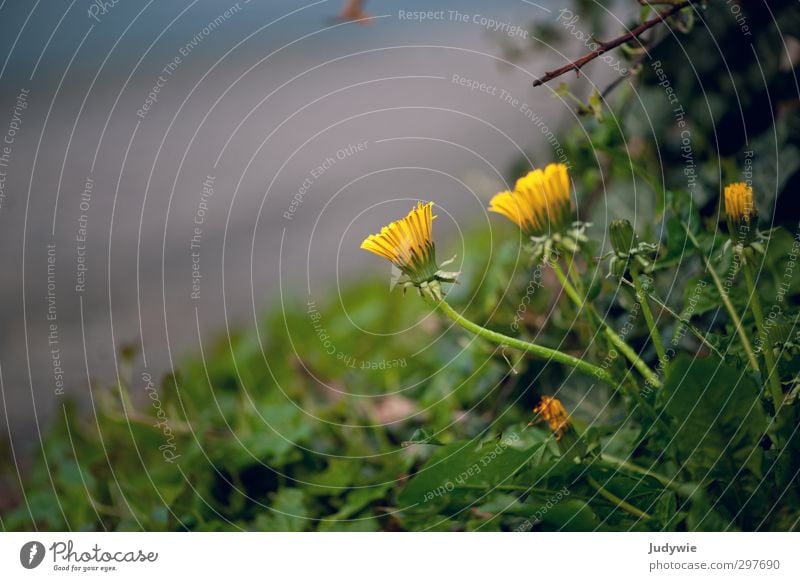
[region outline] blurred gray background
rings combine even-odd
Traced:
[[[87,403],[90,382],[113,386],[118,373],[117,350],[130,344],[141,352],[136,364],[158,375],[201,347],[199,340],[255,325],[257,315],[283,300],[304,300],[310,288],[317,299],[355,273],[389,266],[368,259],[358,246],[363,237],[409,209],[411,199],[431,199],[438,205],[437,237],[447,238],[470,223],[484,221],[487,198],[502,187],[511,162],[529,151],[536,166],[555,158],[540,123],[555,131],[573,112],[546,87],[534,91],[530,81],[565,58],[542,44],[533,55],[508,64],[502,55],[531,47],[529,24],[556,19],[559,4],[551,1],[369,2],[365,9],[376,17],[367,24],[337,18],[343,2],[197,0],[173,2],[58,0],[0,1],[0,134],[9,138],[0,212],[0,322],[1,420],[19,446],[69,397]],[[444,11],[444,19],[418,22],[404,15],[414,10]],[[492,30],[488,19],[522,28]],[[596,62],[585,73],[609,77]],[[523,103],[541,119],[539,126],[524,113]],[[462,79],[486,84],[473,90],[461,84]],[[573,42],[566,57],[586,52]]]

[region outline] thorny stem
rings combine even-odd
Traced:
[[[555,78],[572,71],[579,73],[583,66],[607,52],[627,42],[637,38],[646,31],[669,18],[684,8],[694,3],[695,0],[687,0],[674,5],[670,8],[658,14],[653,18],[640,24],[622,35],[608,42],[599,42],[596,49],[569,63],[557,69],[545,73],[545,75],[533,82],[533,87],[540,86]]]

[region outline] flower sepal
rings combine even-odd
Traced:
[[[588,242],[588,238],[585,234],[587,228],[591,227],[591,223],[577,221],[572,223],[571,227],[562,233],[558,232],[537,236],[530,236],[530,244],[526,247],[530,254],[532,264],[541,264],[544,262],[550,261],[557,257],[564,251],[569,254],[573,254],[578,252],[582,244]]]
[[[602,258],[609,258],[609,276],[621,278],[630,267],[634,265],[641,268],[645,273],[650,273],[654,268],[653,258],[658,252],[660,245],[641,241],[628,220],[624,219],[613,220],[609,226],[609,237],[613,250]]]
[[[421,296],[439,301],[443,299],[441,283],[458,283],[457,277],[461,273],[442,270],[441,266],[446,266],[455,260],[455,256],[439,265],[436,260],[435,247],[432,236],[432,222],[437,217],[432,214],[433,202],[424,203],[419,202],[405,218],[393,222],[381,229],[379,233],[367,237],[360,247],[390,261],[393,265],[390,291],[399,285],[406,291],[410,285],[417,288]]]
[[[721,257],[732,251],[745,261],[748,256],[744,249],[749,249],[755,254],[762,256],[766,256],[766,248],[769,244],[772,233],[779,229],[775,228],[767,231],[756,230],[751,241],[746,243],[736,242],[733,238],[729,238],[721,247],[720,256]]]
[[[441,264],[435,275],[435,280],[438,282],[444,282],[452,284],[460,284],[458,277],[461,273],[461,271],[450,271],[442,270],[441,267],[450,265],[455,261],[456,257],[455,254],[452,258],[445,261]]]
[[[585,231],[593,225],[590,222],[574,221],[568,229],[562,233],[557,233],[553,235],[554,241],[564,249],[572,253],[578,252],[581,245],[588,242],[588,238]]]
[[[440,302],[444,297],[442,293],[441,283],[459,284],[458,277],[461,271],[446,271],[438,269],[430,279],[421,281],[415,281],[401,271],[393,269],[393,275],[390,284],[390,291],[398,286],[402,287],[404,295],[409,287],[416,287],[420,295],[424,298],[429,298]],[[455,257],[441,264],[444,266],[453,262],[456,258]]]

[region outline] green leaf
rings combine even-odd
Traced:
[[[356,514],[373,502],[385,498],[388,491],[392,486],[393,483],[389,482],[378,486],[361,488],[354,490],[348,494],[343,505],[335,514],[331,516],[331,520],[342,520],[347,519]]]
[[[591,531],[602,529],[601,522],[590,506],[582,500],[565,500],[549,508],[544,505],[540,507],[539,513],[541,522],[546,530],[567,531]]]
[[[659,404],[674,420],[675,430],[670,449],[695,480],[727,479],[745,469],[760,479],[762,454],[760,443],[768,424],[760,399],[760,389],[746,372],[741,372],[712,357],[700,359],[681,354],[669,367],[664,384],[659,394]]]
[[[347,521],[323,521],[320,525],[319,530],[327,532],[374,532],[380,530],[380,522],[378,518],[366,518],[362,519]]]
[[[249,417],[251,424],[247,434],[239,438],[249,454],[239,454],[238,459],[239,465],[245,465],[251,463],[254,457],[265,462],[269,462],[271,466],[280,466],[291,457],[291,453],[297,450],[296,445],[304,442],[311,432],[311,425],[308,420],[296,406],[289,404],[264,406],[260,411],[260,417],[255,415]]]
[[[722,302],[718,290],[708,276],[699,276],[688,279],[684,287],[684,292],[683,301],[684,307],[680,315],[682,319],[689,319],[703,314],[707,312],[722,307]]]
[[[510,477],[525,466],[538,447],[532,449],[518,450],[511,445],[519,438],[514,434],[503,439],[480,443],[476,441],[454,443],[438,449],[402,492],[399,498],[400,505],[409,508],[442,505],[454,491],[490,489],[502,481],[507,484],[511,482]]]
[[[426,430],[423,428],[417,428],[411,436],[409,440],[403,442],[404,447],[415,444],[436,445],[444,445],[436,436],[432,435]]]
[[[312,522],[308,518],[309,512],[305,505],[305,496],[302,490],[295,488],[283,488],[275,494],[270,511],[259,515],[253,525],[253,529],[258,531],[281,532],[298,532],[308,530]]]

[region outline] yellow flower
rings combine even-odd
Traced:
[[[567,166],[563,164],[548,164],[544,170],[538,169],[531,171],[525,176],[517,180],[514,190],[499,193],[491,199],[489,210],[504,215],[530,236],[540,236],[561,231],[569,224],[571,211],[570,185]]]
[[[393,263],[404,275],[398,282],[404,285],[413,285],[431,294],[436,298],[441,299],[439,282],[455,282],[457,273],[444,272],[440,270],[435,257],[435,247],[432,237],[432,222],[437,217],[432,214],[433,202],[424,203],[419,202],[405,218],[393,222],[381,229],[380,233],[368,236],[361,244],[361,248],[384,258]]]
[[[539,404],[535,407],[533,411],[539,414],[543,420],[547,422],[557,439],[560,439],[563,434],[568,428],[570,424],[569,416],[559,400],[550,396],[542,396]]]
[[[731,239],[735,244],[748,245],[754,242],[757,237],[757,210],[754,203],[752,187],[742,181],[725,186],[724,195],[725,212],[727,216]]]
[[[753,197],[752,187],[742,182],[737,182],[726,186],[724,192],[725,209],[726,213],[733,225],[737,226],[747,223],[748,225],[756,219],[757,212],[754,204]]]

